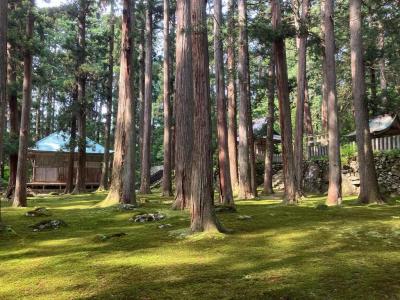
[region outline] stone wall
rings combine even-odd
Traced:
[[[385,194],[390,195],[400,195],[400,152],[381,152],[374,155],[380,191]],[[327,192],[328,186],[328,163],[327,159],[307,161],[304,166],[304,192],[312,194],[323,194]],[[353,195],[357,195],[359,192],[359,186],[360,182],[358,170],[358,164],[357,159],[355,157],[348,159],[348,162],[342,165],[342,190],[344,196]],[[283,177],[282,166],[278,165],[274,169],[273,186],[275,190],[283,190]]]
[[[380,152],[375,155],[375,162],[379,185],[381,193],[392,195],[400,195],[400,153],[388,152]],[[328,160],[317,160],[315,161],[309,161],[305,163],[304,184],[305,191],[309,193],[326,193],[328,188]],[[358,164],[357,159],[354,157],[349,159],[347,163],[342,165],[342,183],[343,195],[357,195],[359,192],[359,186],[360,182],[358,170]]]

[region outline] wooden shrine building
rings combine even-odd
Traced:
[[[70,134],[63,132],[56,132],[36,142],[34,146],[28,150],[28,157],[32,164],[32,169],[30,181],[27,186],[33,189],[50,190],[61,190],[66,187],[69,152]],[[86,185],[88,189],[93,189],[98,187],[100,181],[104,150],[104,147],[87,138],[86,141]],[[78,150],[76,146],[74,156],[74,183],[77,169],[77,154]]]

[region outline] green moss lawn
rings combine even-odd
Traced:
[[[177,212],[169,210],[171,199],[160,198],[156,192],[150,196],[141,196],[142,210],[148,212],[161,211],[167,215],[167,219],[156,223],[138,224],[128,220],[135,212],[118,211],[115,207],[101,208],[97,204],[106,197],[104,193],[87,194],[78,196],[51,196],[30,198],[28,209],[3,208],[3,219],[16,233],[0,233],[0,299],[358,299],[400,299],[400,198],[387,205],[358,206],[353,199],[347,199],[342,208],[316,209],[317,205],[324,202],[324,198],[308,198],[298,206],[283,206],[278,199],[265,199],[253,201],[236,201],[238,213],[222,213],[218,214],[224,225],[234,231],[229,234],[198,235],[186,236],[189,219],[187,212]],[[51,219],[63,219],[69,226],[55,231],[33,232],[29,226],[47,217],[31,218],[24,216],[25,212],[41,205],[49,208],[52,213]],[[125,236],[103,240],[98,236],[123,232]],[[250,215],[252,220],[239,220],[238,215]],[[158,224],[172,224],[170,228],[159,229]]]

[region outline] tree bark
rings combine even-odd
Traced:
[[[3,169],[3,154],[4,144],[3,146],[4,138],[6,102],[7,93],[6,95],[7,85],[7,11],[8,13],[7,1],[1,1],[0,4],[0,169]],[[2,173],[0,176],[0,190],[2,189],[3,185]],[[0,213],[0,225],[1,223],[1,211]]]
[[[302,0],[298,2],[294,0],[291,1],[295,3],[301,3],[301,5],[294,5],[297,9],[295,21],[298,25],[296,29],[297,33],[298,62],[297,79],[296,117],[295,138],[295,145],[294,149],[295,159],[296,177],[297,191],[302,195],[303,169],[303,148],[304,126],[304,109],[305,101],[306,79],[306,69],[307,47],[307,28],[309,5],[309,0]]]
[[[175,123],[175,171],[176,193],[175,201],[172,207],[175,209],[183,209],[189,206],[190,202],[192,150],[193,148],[193,105],[192,64],[191,19],[190,10],[190,1],[182,0],[177,0],[176,16],[177,20],[176,49],[176,68],[175,91],[175,114],[176,118]]]
[[[72,112],[70,133],[69,150],[68,158],[67,173],[66,184],[65,193],[72,193],[74,188],[74,183],[73,179],[74,179],[75,163],[75,159],[76,137],[76,116],[75,112]],[[73,102],[76,103],[77,91],[74,91],[73,96],[74,99]]]
[[[308,86],[307,79],[306,82],[305,96],[304,111],[304,129],[307,136],[313,136],[313,128],[311,111],[309,99]]]
[[[119,94],[114,147],[114,155],[112,173],[112,178],[109,193],[104,204],[127,203],[136,204],[135,187],[135,152],[134,103],[132,83],[132,32],[133,34],[132,18],[135,2],[131,0],[123,0],[121,39],[120,70],[119,85]]]
[[[139,51],[140,55],[139,63],[140,65],[139,88],[139,96],[140,100],[139,111],[139,138],[138,142],[139,146],[139,158],[141,163],[142,154],[143,150],[143,144],[144,122],[144,117],[145,113],[144,108],[145,104],[145,58],[146,54],[145,47],[145,16],[141,18]],[[144,1],[142,0],[139,3],[138,8],[144,8]]]
[[[9,108],[9,118],[10,134],[10,138],[13,142],[18,143],[20,126],[20,110],[17,97],[17,91],[16,82],[17,78],[16,71],[15,52],[16,51],[14,47],[11,43],[7,43],[7,96]],[[12,196],[15,190],[17,168],[18,156],[18,151],[10,153],[9,158],[9,180],[7,189],[5,195],[6,198],[11,199]],[[11,6],[11,9],[14,9],[14,6]]]
[[[362,29],[361,0],[350,0],[350,38],[351,60],[352,85],[353,95],[353,101],[355,114],[356,134],[360,179],[360,189],[359,202],[364,203],[382,202],[378,186],[374,161],[369,126],[369,120],[365,92],[365,77],[363,61]]]
[[[211,129],[211,108],[209,78],[209,65],[206,12],[206,1],[191,0],[191,10],[193,54],[193,71],[194,125],[194,139],[193,156],[191,190],[191,229],[193,232],[210,231],[219,231],[221,227],[216,217],[213,205],[213,178],[212,157],[211,140],[212,136]]]
[[[171,110],[170,79],[170,57],[169,24],[170,20],[169,15],[169,0],[163,0],[163,26],[164,42],[163,79],[163,107],[164,121],[163,144],[163,168],[162,191],[162,196],[172,196],[172,150],[171,146],[172,144],[171,120],[172,116]]]
[[[275,68],[273,52],[270,59],[270,63],[268,71],[267,96],[268,96],[267,119],[266,151],[264,169],[264,179],[263,192],[266,196],[274,193],[272,184],[273,174],[273,162],[274,142],[273,138],[274,128],[274,119],[275,109],[274,105],[275,93]]]
[[[86,17],[89,3],[85,0],[79,0],[78,25],[78,45],[77,64],[78,68],[77,85],[77,99],[78,107],[77,122],[78,136],[77,140],[78,148],[78,159],[76,179],[75,187],[73,193],[76,194],[84,193],[86,190],[86,121],[86,76],[85,71],[81,69],[86,59]]]
[[[236,121],[237,113],[237,109],[236,80],[235,72],[236,70],[235,53],[235,38],[233,34],[229,34],[227,37],[227,68],[228,72],[227,77],[228,83],[227,87],[228,117],[228,143],[229,159],[231,183],[232,189],[237,190],[239,185],[238,172],[237,149],[237,125]],[[227,16],[228,31],[232,33],[235,31],[235,21],[234,17],[236,0],[228,0],[228,18]]]
[[[239,134],[238,157],[239,187],[238,196],[244,199],[254,198],[252,191],[250,163],[249,152],[250,152],[249,137],[249,128],[250,124],[249,111],[250,99],[248,67],[249,65],[248,44],[247,27],[247,0],[238,0],[238,7],[239,29],[239,47],[238,64],[239,86]]]
[[[115,18],[114,13],[114,0],[111,0],[111,9],[109,22],[110,26],[109,44],[108,55],[108,73],[107,90],[106,109],[107,109],[105,126],[104,133],[105,145],[103,158],[102,171],[99,188],[100,191],[108,189],[109,179],[110,153],[110,149],[111,137],[110,138],[111,131],[112,108],[113,92],[113,73],[114,59],[113,55],[114,47]]]
[[[217,128],[218,150],[219,177],[220,197],[220,202],[226,205],[234,205],[230,173],[227,128],[227,117],[226,112],[227,108],[225,94],[225,84],[223,60],[223,50],[221,30],[222,22],[222,0],[214,0],[214,55],[215,67],[216,89],[217,115]]]
[[[323,58],[322,63],[322,84],[321,91],[322,89],[321,114],[321,127],[322,132],[326,133],[328,128],[328,94],[327,89],[325,84],[327,80],[326,76],[327,72],[325,64],[325,60]],[[321,40],[324,41],[325,39],[325,27],[324,29],[325,24],[322,20],[321,22]],[[323,19],[322,14],[325,8],[324,9],[325,2],[321,0],[320,4],[321,16]]]
[[[151,124],[152,102],[152,2],[148,0],[146,11],[146,19],[145,23],[146,31],[145,54],[145,87],[144,110],[143,144],[142,147],[141,170],[141,178],[140,193],[145,194],[151,193],[150,188],[150,176],[151,154]]]
[[[381,98],[383,109],[385,112],[388,108],[387,107],[387,84],[385,68],[385,36],[385,30],[382,22],[378,21],[379,32],[378,41],[378,45],[380,53],[379,64],[380,85],[381,93]]]
[[[274,60],[276,65],[277,91],[279,103],[281,135],[282,141],[282,154],[283,162],[284,180],[285,188],[284,203],[289,204],[293,204],[297,203],[297,199],[296,182],[294,165],[293,148],[292,137],[291,114],[289,96],[289,92],[287,68],[285,44],[284,40],[282,36],[277,36],[273,43]],[[279,0],[271,0],[272,22],[272,26],[275,31],[280,29],[281,25],[281,13]]]
[[[342,200],[341,181],[341,171],[340,148],[339,133],[337,95],[336,86],[335,45],[334,22],[334,0],[323,0],[324,4],[322,15],[322,20],[324,23],[324,53],[323,57],[324,61],[326,74],[324,75],[327,94],[328,122],[328,135],[329,141],[328,145],[329,167],[329,181],[328,194],[326,202],[327,205],[340,205]]]
[[[27,160],[28,160],[27,156],[30,128],[30,113],[32,101],[32,52],[31,45],[28,45],[24,51],[24,67],[23,90],[22,108],[21,117],[21,125],[19,137],[18,159],[17,168],[15,191],[13,202],[14,207],[27,207]],[[32,42],[33,36],[34,18],[33,14],[34,0],[32,0],[28,3],[28,7],[26,23],[26,37],[27,41]]]

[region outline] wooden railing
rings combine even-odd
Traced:
[[[371,144],[374,152],[381,151],[386,151],[391,150],[400,149],[400,135],[395,135],[397,136],[391,136],[375,138],[372,138]],[[315,157],[327,156],[328,154],[328,146],[326,145],[309,145],[308,144],[307,149],[308,158]],[[356,149],[356,143],[352,142],[350,145],[355,149]]]

